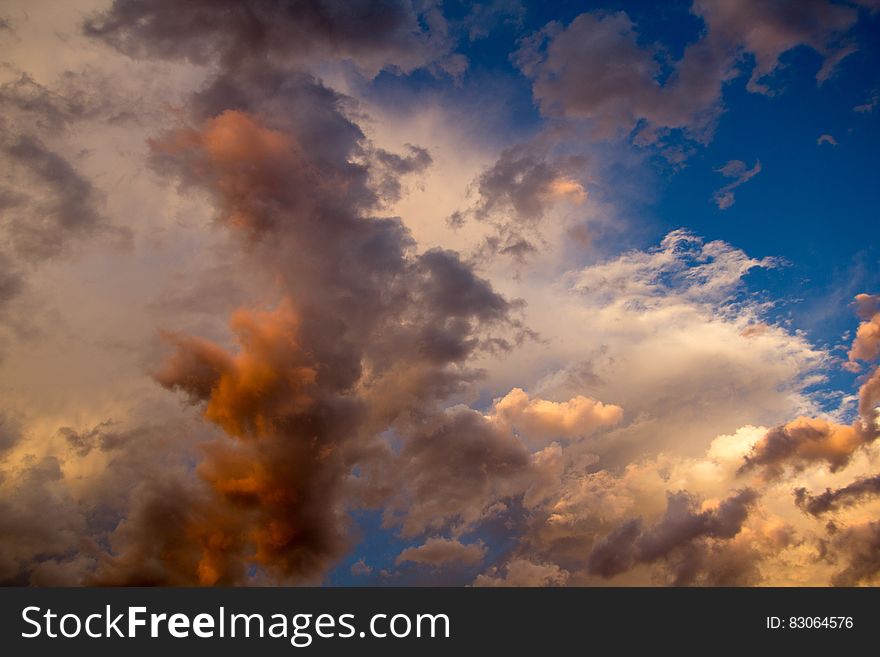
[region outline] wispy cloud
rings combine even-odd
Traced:
[[[737,160],[731,160],[715,171],[727,178],[732,178],[732,181],[718,190],[713,194],[712,199],[721,210],[725,210],[731,207],[735,202],[734,190],[748,181],[762,171],[761,162],[757,160],[755,164],[750,170],[743,161]]]

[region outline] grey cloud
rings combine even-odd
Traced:
[[[454,526],[466,526],[481,519],[490,507],[508,498],[523,494],[531,482],[530,457],[524,446],[509,433],[492,425],[480,413],[464,407],[456,407],[428,420],[411,431],[401,452],[397,465],[400,481],[400,492],[386,510],[386,523],[390,525],[400,524],[403,536],[414,536],[430,530],[438,531]]]
[[[880,474],[869,477],[860,478],[845,486],[837,489],[826,488],[824,492],[817,495],[810,495],[806,488],[798,488],[794,490],[795,504],[805,512],[815,516],[858,504],[867,498],[880,495]]]
[[[880,522],[871,521],[866,523],[849,527],[835,534],[833,540],[834,546],[839,550],[839,555],[846,558],[846,566],[832,576],[831,584],[835,586],[852,586],[876,583],[877,576],[880,571]]]
[[[373,155],[375,163],[373,171],[377,180],[376,185],[378,195],[386,202],[392,202],[400,199],[402,190],[400,178],[406,175],[423,172],[431,165],[432,159],[429,152],[424,148],[410,144],[406,145],[407,155],[396,154],[383,149],[376,149]]]
[[[6,201],[3,213],[4,232],[13,250],[27,261],[39,261],[59,254],[71,237],[92,232],[105,225],[99,206],[100,196],[90,182],[84,178],[68,160],[47,148],[40,140],[32,136],[19,136],[3,141],[0,148],[9,166],[25,175],[10,181],[7,173],[5,195]]]
[[[192,459],[192,428],[184,425],[126,426],[104,422],[88,430],[78,431],[62,427],[58,433],[71,446],[69,458],[87,458],[92,451],[100,449],[107,461],[102,475],[80,479],[76,499],[72,497],[62,467],[67,463],[55,457],[40,458],[26,454],[13,465],[8,465],[0,478],[0,529],[4,538],[0,546],[0,582],[19,585],[79,585],[92,582],[97,570],[119,564],[106,553],[108,541],[121,539],[117,529],[143,496],[143,491],[161,488],[159,482],[187,482],[192,480],[187,461]],[[28,444],[18,433],[17,423],[7,415],[0,427],[0,436],[15,438],[20,449],[27,450]],[[175,505],[189,497],[182,494],[173,500]]]
[[[445,58],[450,50],[442,15],[430,7],[420,14],[411,2],[395,0],[338,2],[334,0],[281,0],[270,2],[225,0],[221,2],[198,0],[182,5],[175,1],[116,0],[110,9],[87,20],[83,26],[86,34],[104,41],[123,52],[137,58],[152,57],[187,60],[197,64],[219,63],[228,69],[261,61],[271,65],[287,64],[301,67],[311,59],[351,60],[368,75],[373,76],[384,68],[410,71]],[[435,29],[422,28],[423,21]]]
[[[479,197],[474,213],[478,219],[485,219],[496,213],[509,212],[512,218],[519,222],[534,223],[542,218],[550,202],[553,184],[561,179],[568,179],[580,173],[586,164],[583,157],[575,156],[552,158],[536,149],[525,145],[518,145],[506,149],[495,163],[480,174],[474,184]]]
[[[79,507],[69,496],[63,483],[60,462],[53,457],[36,458],[30,456],[12,476],[1,482],[3,494],[0,498],[0,533],[5,538],[0,544],[0,582],[6,584],[29,584],[36,569],[67,563],[79,551],[81,538],[86,535],[86,520]],[[70,583],[61,567],[57,582]]]
[[[0,455],[17,445],[22,438],[21,429],[18,422],[13,418],[4,413],[0,412]],[[0,478],[1,483],[3,478]]]
[[[71,246],[97,236],[116,244],[127,244],[131,237],[130,231],[113,226],[102,213],[103,196],[81,171],[75,159],[57,145],[77,122],[100,119],[109,120],[121,112],[124,104],[114,93],[104,93],[104,86],[93,76],[68,72],[61,76],[55,88],[44,87],[25,72],[0,86],[0,166],[0,240],[4,253],[0,253],[0,303],[8,302],[26,287],[23,271],[26,267],[67,252]]]
[[[723,555],[723,548],[705,543],[705,539],[730,540],[739,533],[758,497],[758,493],[751,489],[743,489],[726,498],[714,509],[699,512],[696,498],[684,491],[668,494],[666,512],[659,521],[648,527],[644,527],[640,518],[632,519],[618,526],[606,536],[596,542],[587,559],[588,572],[608,578],[627,571],[641,563],[653,563],[659,560],[667,561],[674,584],[688,584],[697,581],[698,577],[711,577],[711,571],[705,567],[706,561]],[[743,567],[752,561],[746,557]]]
[[[417,422],[436,413],[436,404],[480,374],[467,365],[471,356],[493,344],[511,327],[513,308],[453,252],[436,249],[420,253],[401,219],[376,216],[389,190],[396,194],[399,177],[425,168],[430,155],[415,146],[403,155],[374,150],[353,118],[351,101],[316,81],[305,69],[307,61],[329,57],[352,60],[369,72],[385,66],[408,69],[425,64],[424,33],[413,34],[415,13],[403,3],[232,3],[218,10],[214,3],[119,2],[86,26],[86,31],[133,55],[178,58],[214,64],[213,78],[194,96],[183,117],[186,125],[152,139],[152,165],[183,189],[206,194],[215,207],[217,224],[229,230],[242,252],[244,265],[265,273],[278,289],[278,303],[267,309],[239,309],[231,318],[237,351],[198,337],[168,332],[172,355],[154,374],[159,384],[184,393],[227,437],[206,444],[196,478],[154,479],[138,488],[130,514],[111,536],[112,548],[93,579],[105,583],[234,583],[244,581],[255,563],[261,577],[276,582],[317,582],[350,546],[348,511],[363,505],[380,505],[398,490],[411,492],[426,506],[435,490],[422,486],[437,462],[456,460],[458,446],[484,462],[489,482],[465,481],[476,497],[485,492],[506,494],[506,468],[527,468],[529,455],[511,438],[483,435],[430,443],[431,459],[421,459],[427,448]],[[382,434],[391,427],[405,444],[397,456]],[[452,471],[452,483],[433,478],[438,488],[447,492],[464,479]],[[425,19],[442,32],[437,17]]]
[[[58,433],[66,442],[72,451],[79,457],[85,457],[95,449],[106,451],[120,448],[127,445],[130,441],[138,437],[141,431],[122,431],[113,428],[118,424],[111,419],[108,419],[89,429],[78,431],[71,427],[60,427]]]
[[[447,220],[452,227],[460,227],[470,217],[493,226],[495,232],[487,237],[478,258],[488,258],[498,254],[510,256],[517,261],[522,261],[538,250],[535,242],[542,241],[538,227],[547,212],[557,203],[566,199],[580,204],[588,195],[579,181],[586,167],[586,160],[583,156],[561,155],[551,153],[550,142],[553,137],[542,136],[535,140],[505,149],[494,164],[482,171],[475,179],[468,190],[477,197],[472,207],[455,213]]]
[[[691,11],[702,18],[706,27],[696,42],[687,47],[680,61],[666,61],[662,46],[640,44],[636,27],[625,13],[581,13],[566,27],[553,23],[522,41],[514,60],[532,81],[534,98],[545,115],[589,119],[599,137],[625,136],[636,130],[638,143],[660,142],[669,129],[682,129],[691,139],[706,140],[723,108],[721,91],[725,82],[737,76],[742,54],[751,53],[757,61],[747,86],[752,92],[771,93],[767,78],[777,67],[781,54],[801,44],[810,46],[825,56],[827,64],[817,76],[820,82],[829,76],[833,65],[852,50],[852,44],[837,45],[858,17],[853,9],[819,0],[797,3],[778,3],[755,0],[734,3],[723,0],[696,0]]]
[[[3,306],[14,298],[21,292],[24,286],[24,280],[22,275],[6,256],[0,253],[0,312],[2,312]]]
[[[641,518],[635,518],[625,522],[612,530],[608,535],[596,541],[587,558],[587,569],[592,573],[609,578],[633,568],[637,558],[636,542],[644,530]]]
[[[838,52],[842,49],[851,51],[851,44],[840,44],[842,37],[856,22],[858,15],[852,8],[821,0],[806,0],[795,3],[752,0],[745,2],[730,2],[726,0],[695,0],[694,9],[706,21],[710,37],[755,57],[756,63],[748,83],[749,90],[768,94],[772,90],[765,79],[778,67],[780,55],[799,45],[807,45],[832,61],[842,58]],[[817,75],[819,83],[830,75],[830,67],[823,67]]]

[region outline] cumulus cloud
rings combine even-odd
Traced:
[[[880,570],[880,522],[874,521],[869,521],[848,528],[835,536],[833,542],[837,549],[846,556],[846,566],[834,575],[832,582],[835,586],[853,586],[861,584],[869,585],[877,583],[877,576]]]
[[[746,456],[742,468],[742,472],[761,467],[767,477],[779,477],[786,466],[802,468],[811,463],[825,463],[832,472],[843,469],[858,451],[874,442],[880,433],[877,423],[877,406],[880,401],[880,368],[875,368],[860,387],[858,395],[858,418],[850,425],[843,425],[828,419],[801,417],[769,431],[766,436],[754,446],[752,453]],[[875,314],[877,303],[875,295],[859,294],[855,300],[857,315],[866,320],[860,324],[850,355],[850,362],[860,359],[868,361],[877,359],[880,354],[876,321],[880,314]]]
[[[511,426],[517,434],[527,441],[539,444],[545,444],[554,439],[572,439],[585,436],[598,428],[617,424],[623,418],[623,409],[612,404],[608,404],[580,395],[564,402],[554,402],[541,399],[530,399],[528,394],[520,388],[515,388],[502,398],[496,399],[493,405],[493,416],[501,423]]]
[[[398,564],[409,562],[431,566],[439,566],[451,562],[456,562],[466,565],[474,565],[483,561],[487,549],[480,543],[465,544],[453,539],[431,537],[422,545],[405,549],[398,556],[395,561]]]
[[[535,475],[542,464],[535,461],[523,444],[508,431],[498,427],[478,412],[464,407],[454,407],[413,428],[400,454],[396,465],[402,488],[386,511],[386,524],[400,524],[403,536],[414,536],[430,530],[438,531],[449,528],[460,531],[483,519],[486,515],[503,508],[504,501],[526,493],[540,478]]]
[[[734,204],[735,200],[734,190],[761,172],[761,165],[759,160],[755,164],[750,170],[745,163],[739,160],[731,160],[723,166],[715,170],[727,178],[733,178],[733,181],[716,191],[713,195],[712,199],[721,210],[726,210]]]
[[[857,360],[870,361],[877,360],[880,356],[880,295],[859,294],[855,301],[858,316],[863,320],[859,325],[849,353],[850,363]]]
[[[457,448],[419,427],[419,417],[431,417],[435,404],[474,380],[478,373],[466,364],[480,350],[504,348],[512,307],[451,250],[419,251],[400,219],[375,216],[385,202],[400,193],[399,176],[424,170],[431,160],[426,150],[412,144],[403,155],[372,146],[347,112],[348,100],[310,77],[304,66],[325,59],[350,60],[369,76],[384,68],[411,70],[433,61],[437,52],[432,34],[421,29],[420,17],[442,32],[436,16],[419,16],[408,3],[354,6],[328,2],[299,7],[276,4],[236,5],[223,12],[197,2],[181,12],[175,4],[118,3],[86,24],[87,33],[135,57],[182,59],[215,67],[205,87],[194,95],[178,127],[151,139],[152,165],[177,182],[183,192],[205,195],[214,205],[216,223],[228,229],[253,266],[274,280],[276,301],[266,308],[241,308],[229,321],[235,346],[170,330],[165,336],[174,351],[153,375],[162,386],[181,391],[224,436],[204,445],[198,480],[144,488],[126,522],[113,534],[113,549],[97,576],[98,581],[222,584],[242,581],[252,563],[274,581],[317,581],[349,546],[347,511],[354,506],[377,505],[392,495],[392,477],[402,477],[397,489],[415,497],[401,531],[413,533],[456,516],[465,522],[490,498],[530,487],[531,456],[514,438],[487,431],[482,415],[460,439],[461,451],[487,460],[462,462],[485,470],[487,479],[458,477],[465,485],[438,508],[436,496],[455,487],[455,477],[433,488],[423,481],[436,462],[454,463]],[[381,433],[392,429],[406,441],[396,457]],[[174,521],[155,528],[169,513]]]
[[[368,575],[372,573],[373,568],[367,564],[363,558],[361,558],[352,565],[350,571],[352,575],[357,576],[364,576]]]
[[[741,55],[750,54],[756,60],[747,85],[751,92],[772,93],[769,77],[778,68],[780,55],[795,47],[806,44],[824,56],[825,64],[816,76],[819,83],[827,78],[838,61],[855,50],[852,45],[839,43],[858,18],[856,10],[821,0],[799,3],[797,10],[785,4],[752,0],[743,3],[724,0],[697,0],[691,11],[702,19],[705,26],[698,40],[687,47],[679,61],[667,61],[659,44],[643,44],[634,23],[626,13],[581,13],[567,27],[554,22],[523,40],[515,60],[525,75],[532,79],[534,97],[544,114],[589,120],[600,137],[625,136],[634,130],[641,131],[640,142],[649,143],[662,139],[666,130],[680,128],[696,139],[705,139],[722,108],[722,89],[725,82],[737,76]],[[672,72],[664,76],[664,66]]]
[[[548,563],[535,563],[525,559],[514,559],[507,563],[503,568],[493,567],[476,578],[473,586],[494,587],[504,586],[513,587],[531,587],[560,586],[566,584],[570,574],[556,564]]]
[[[671,583],[679,585],[693,583],[699,569],[697,561],[701,555],[703,546],[695,545],[702,539],[733,539],[739,532],[758,496],[756,490],[744,489],[735,493],[720,503],[717,508],[700,511],[694,498],[685,491],[668,494],[666,513],[657,523],[644,529],[640,518],[629,520],[598,541],[588,556],[587,565],[589,571],[608,578],[630,569],[639,562],[651,562],[661,559],[667,559],[674,553],[678,552],[679,559],[674,565],[675,574]]]
[[[85,22],[86,35],[131,57],[185,63],[187,86],[197,85],[150,134],[148,161],[158,182],[148,212],[193,225],[217,242],[181,245],[179,253],[206,253],[223,262],[198,274],[184,268],[148,323],[162,325],[161,346],[133,347],[166,405],[145,402],[139,412],[155,424],[134,422],[115,404],[63,416],[67,408],[21,425],[17,416],[1,415],[0,580],[17,584],[207,585],[319,583],[350,552],[359,532],[352,527],[364,509],[382,516],[383,529],[410,545],[387,565],[370,553],[349,566],[353,577],[455,572],[475,585],[528,586],[669,583],[686,585],[873,582],[878,374],[861,380],[858,419],[846,425],[847,406],[821,420],[812,387],[831,358],[802,334],[774,321],[763,298],[749,292],[744,279],[755,269],[772,270],[781,262],[676,229],[654,246],[611,256],[598,251],[552,265],[553,282],[537,267],[513,276],[486,254],[532,255],[571,227],[562,216],[594,213],[589,161],[561,143],[583,133],[567,124],[477,163],[469,197],[455,201],[468,230],[481,229],[470,260],[443,246],[425,246],[395,204],[441,161],[442,152],[401,138],[392,146],[368,133],[369,110],[327,85],[345,77],[355,90],[380,72],[463,71],[451,48],[459,28],[476,40],[493,28],[477,6],[457,25],[448,25],[434,3],[153,3],[120,0]],[[567,27],[553,25],[523,42],[517,61],[530,78],[543,113],[587,120],[603,136],[635,132],[638,143],[655,143],[675,128],[704,139],[721,109],[721,88],[748,54],[755,58],[751,90],[769,92],[780,55],[799,44],[811,45],[825,58],[821,80],[847,52],[848,8],[808,2],[803,20],[766,3],[748,3],[757,19],[744,23],[738,5],[697,2],[706,30],[677,63],[643,39],[626,14],[582,14]],[[7,220],[0,266],[0,305],[21,294],[30,266],[111,229],[104,217],[104,193],[79,165],[81,155],[57,138],[82,116],[110,121],[110,109],[68,90],[60,95],[24,78],[2,88],[6,157],[18,160],[10,190],[32,180],[34,199],[0,195],[5,220],[36,207],[44,223]],[[731,179],[725,195],[760,171],[735,160],[718,170]],[[876,321],[878,299],[862,294],[855,301],[864,326]],[[851,358],[873,359],[871,330],[859,329]],[[834,531],[815,516],[834,512]],[[517,3],[508,3],[510,22],[520,15]],[[149,236],[158,243],[180,234]]]
[[[856,452],[876,440],[878,434],[876,405],[880,399],[880,367],[859,389],[859,418],[851,425],[843,425],[820,418],[801,417],[771,430],[754,447],[751,453],[745,457],[741,471],[745,472],[760,467],[767,477],[779,477],[785,467],[802,468],[814,463],[824,463],[833,472],[840,470],[848,464]]]
[[[0,546],[0,580],[6,585],[37,583],[75,584],[78,580],[78,572],[89,560],[88,556],[80,554],[81,538],[86,535],[86,519],[65,486],[60,461],[54,457],[49,456],[42,458],[33,457],[24,462],[17,472],[0,482],[3,492],[0,504],[0,524],[4,537],[14,537],[14,540],[3,540]],[[40,580],[38,572],[48,572],[51,576]],[[70,554],[76,555],[74,563],[70,562]],[[40,517],[35,523],[35,513]]]

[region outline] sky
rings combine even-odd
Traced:
[[[6,585],[651,586],[880,585],[880,247],[876,238],[880,200],[880,4],[874,0],[695,0],[691,2],[343,1],[1,0],[0,25],[0,582]]]

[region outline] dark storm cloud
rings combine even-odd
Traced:
[[[0,534],[5,538],[0,544],[0,583],[7,585],[15,584],[40,583],[40,571],[51,571],[50,579],[57,584],[71,584],[76,582],[76,575],[60,564],[69,562],[70,554],[78,553],[82,536],[86,535],[85,518],[66,490],[59,461],[53,457],[36,458],[30,456],[2,483],[4,492],[0,499]]]
[[[666,560],[673,584],[689,584],[713,577],[713,573],[705,564],[720,560],[727,562],[729,570],[726,577],[736,579],[741,576],[748,577],[753,568],[750,557],[735,558],[736,549],[707,543],[706,538],[724,542],[738,535],[759,495],[753,489],[743,489],[723,500],[717,508],[700,511],[697,499],[685,491],[668,494],[666,512],[658,522],[646,528],[640,519],[630,519],[596,542],[587,559],[588,572],[608,578],[626,572],[637,565]]]
[[[846,565],[832,577],[831,583],[835,586],[852,586],[876,583],[877,576],[880,571],[880,522],[871,521],[862,524],[849,527],[835,534],[832,540],[840,558],[844,558]]]
[[[170,3],[116,2],[108,12],[87,22],[86,32],[132,55],[182,59],[215,65],[212,79],[194,95],[180,127],[152,139],[152,165],[186,190],[207,195],[215,207],[217,223],[237,237],[248,266],[269,273],[278,302],[264,309],[240,308],[230,318],[236,350],[193,336],[167,332],[173,353],[153,374],[162,386],[183,392],[225,436],[204,445],[197,480],[141,486],[133,511],[112,537],[113,552],[102,561],[95,582],[232,584],[246,579],[249,564],[275,582],[316,582],[349,549],[349,509],[383,503],[398,482],[401,489],[416,485],[435,461],[421,461],[405,446],[399,463],[381,433],[392,427],[407,445],[419,443],[416,418],[433,417],[437,403],[479,375],[467,365],[469,357],[501,339],[493,334],[513,326],[509,316],[513,308],[453,252],[435,249],[420,254],[401,219],[375,216],[385,202],[401,192],[399,177],[424,170],[431,155],[414,145],[401,154],[373,148],[351,116],[352,102],[317,81],[304,69],[309,60],[350,59],[369,75],[384,67],[410,70],[434,59],[442,23],[431,11],[422,17],[431,30],[424,32],[411,5],[403,3]],[[482,433],[449,445],[435,444],[440,460],[455,458],[456,447],[485,458],[490,479],[502,481],[509,467],[527,468],[528,456],[515,441],[503,449]]]
[[[22,291],[24,284],[24,280],[22,275],[6,256],[0,253],[0,313],[2,313],[4,305],[10,301]],[[0,212],[2,212],[2,207],[0,207]]]
[[[20,425],[12,418],[0,412],[0,455],[14,447],[22,438]]]
[[[587,559],[587,568],[589,572],[608,578],[615,576],[632,568],[636,561],[637,556],[636,543],[643,531],[643,523],[641,518],[635,518],[625,522],[614,529],[606,536],[596,541]]]
[[[798,488],[794,490],[794,495],[797,506],[807,513],[816,516],[843,508],[856,505],[868,498],[880,495],[880,475],[860,478],[845,486],[837,489],[826,488],[823,493],[816,495],[810,495],[806,488]]]
[[[523,494],[531,483],[534,475],[529,454],[521,442],[507,432],[488,422],[482,414],[465,407],[456,407],[434,416],[412,429],[397,461],[399,493],[386,510],[386,523],[392,526],[400,523],[402,535],[409,537],[429,531],[440,531],[453,526],[466,526],[482,518],[487,509],[504,500]]]
[[[352,61],[368,75],[374,75],[385,67],[405,71],[425,66],[448,54],[446,27],[442,14],[429,6],[425,12],[418,12],[413,3],[402,0],[355,0],[344,2],[337,0],[278,0],[269,2],[226,0],[196,0],[182,4],[173,0],[116,0],[110,9],[87,20],[85,24],[86,34],[103,40],[132,57],[157,57],[167,59],[184,59],[197,64],[220,63],[227,70],[259,60],[269,63],[302,66],[311,60],[331,59]]]

